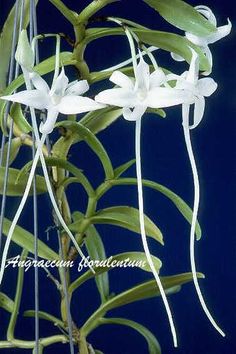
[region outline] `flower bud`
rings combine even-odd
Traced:
[[[29,42],[27,34],[27,32],[24,28],[24,30],[22,30],[19,36],[19,38],[17,48],[15,55],[15,58],[18,63],[23,67],[29,71],[30,71],[33,69],[34,63],[34,54]]]

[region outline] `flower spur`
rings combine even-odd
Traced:
[[[190,236],[190,257],[191,269],[193,276],[194,285],[201,305],[207,317],[215,329],[223,336],[225,336],[225,334],[217,324],[208,309],[202,294],[198,281],[195,260],[195,253],[194,249],[195,237],[195,232],[200,199],[200,187],[198,173],[193,151],[191,142],[190,129],[193,129],[198,126],[202,119],[204,114],[205,104],[205,97],[211,96],[217,88],[217,83],[211,78],[205,78],[199,79],[199,58],[196,52],[191,49],[192,53],[192,59],[190,64],[189,71],[185,72],[180,76],[171,74],[167,76],[169,80],[177,80],[175,88],[181,91],[184,90],[189,98],[189,104],[184,103],[182,106],[182,120],[185,142],[191,166],[194,185],[194,202]],[[190,104],[194,104],[193,121],[192,125],[189,124]]]

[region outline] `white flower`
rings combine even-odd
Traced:
[[[119,71],[115,71],[110,77],[110,81],[119,86],[117,89],[117,87],[100,92],[95,98],[96,101],[102,103],[117,106],[123,108],[123,115],[126,120],[136,121],[142,117],[148,107],[153,108],[161,108],[173,106],[187,102],[187,99],[184,92],[168,87],[160,87],[165,84],[166,84],[167,80],[166,76],[160,68],[150,74],[149,67],[141,55],[139,63],[137,66],[135,78],[131,78]]]
[[[215,16],[209,7],[203,5],[199,5],[194,8],[205,17],[209,22],[215,26],[216,26],[217,28],[216,32],[213,33],[204,37],[198,36],[188,32],[185,33],[186,38],[196,45],[200,46],[200,47],[206,55],[206,56],[209,61],[211,69],[212,67],[213,62],[212,58],[212,54],[210,50],[208,45],[214,43],[222,38],[226,36],[231,32],[232,26],[232,25],[229,19],[228,20],[228,24],[218,27],[217,26],[217,22]],[[175,60],[179,61],[183,61],[184,59],[180,56],[172,52],[172,56]],[[204,74],[209,75],[209,71]]]
[[[95,110],[103,108],[104,106],[87,97],[80,96],[89,90],[89,86],[86,80],[77,81],[77,80],[70,83],[64,71],[63,67],[60,74],[55,80],[50,89],[47,83],[41,76],[34,72],[29,73],[30,78],[35,88],[34,90],[27,90],[7,96],[1,96],[0,98],[6,100],[23,104],[36,109],[47,109],[47,118],[44,124],[41,124],[40,128],[40,132],[44,134],[48,134],[52,132],[59,113],[66,114],[76,114]]]
[[[193,129],[198,125],[202,119],[204,113],[205,107],[205,97],[208,97],[214,93],[217,88],[217,83],[211,78],[203,78],[199,79],[199,58],[196,52],[191,49],[192,53],[192,58],[190,66],[189,71],[184,72],[183,74],[179,76],[171,74],[167,76],[167,80],[177,80],[175,88],[185,92],[189,100],[188,104],[194,104],[194,111],[193,124],[188,128]]]

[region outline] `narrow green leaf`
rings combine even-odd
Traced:
[[[188,32],[195,34],[195,35],[204,37],[213,33],[216,31],[216,27],[211,23],[195,9],[187,3],[181,0],[145,0],[143,1],[159,12],[162,17],[167,21],[176,27]]]
[[[21,138],[16,137],[11,140],[10,150],[9,163],[9,167],[16,158],[20,150],[20,148],[22,144]],[[9,143],[7,142],[4,147],[3,152],[2,166],[5,167],[6,165],[7,155],[8,151]]]
[[[89,129],[82,125],[76,122],[70,121],[63,121],[56,124],[57,127],[63,127],[72,131],[72,133],[75,135],[75,139],[79,138],[79,140],[84,140],[94,152],[98,157],[102,164],[105,172],[106,178],[109,179],[113,178],[114,174],[113,168],[111,162],[107,153],[100,141],[97,138]]]
[[[104,307],[106,307],[106,310],[110,310],[133,302],[157,296],[160,296],[160,292],[157,288],[156,281],[152,280],[138,285],[116,296],[109,301]],[[165,290],[177,286],[182,285],[188,282],[192,281],[192,273],[185,273],[179,274],[174,276],[162,277],[161,278],[162,285]],[[201,273],[197,273],[199,278],[205,278]]]
[[[65,328],[65,325],[63,321],[56,317],[46,312],[40,311],[38,313],[39,318],[42,319],[46,320],[53,323],[56,326],[61,326],[59,327]],[[26,317],[35,317],[35,310],[26,310],[28,311],[24,311],[23,316]]]
[[[22,112],[21,106],[19,103],[15,103],[11,105],[10,116],[18,127],[23,133],[27,134],[32,131],[31,125],[29,124],[24,115]]]
[[[95,227],[91,225],[87,228],[86,233],[85,243],[90,259],[93,260],[103,260],[107,259],[104,246],[101,238]],[[109,298],[109,281],[108,274],[109,273],[105,272],[95,277],[96,284],[99,291],[101,297],[101,301],[104,302]]]
[[[28,174],[27,174],[21,178],[21,180],[17,183],[16,184],[17,177],[20,172],[20,170],[12,168],[9,168],[8,180],[7,195],[10,196],[20,196],[24,193],[28,178]],[[47,190],[44,178],[40,176],[36,175],[36,183],[37,193],[40,194],[47,192]],[[4,167],[0,167],[0,194],[4,193],[3,192],[4,179],[5,173],[5,169]],[[30,193],[31,195],[33,192],[32,187]]]
[[[134,159],[132,160],[131,160],[125,163],[118,167],[114,170],[114,177],[117,179],[118,178],[125,172],[133,165],[134,165],[136,160]]]
[[[148,346],[149,354],[161,354],[161,349],[159,344],[152,332],[142,325],[134,321],[128,320],[130,319],[120,318],[103,318],[99,320],[99,325],[112,324],[127,326],[135,330],[144,337],[147,342]]]
[[[156,115],[160,116],[158,117],[166,118],[166,114],[164,110],[163,109],[149,108],[148,108],[146,112],[149,113]]]
[[[94,111],[88,113],[80,120],[80,124],[84,125],[86,127],[94,134],[96,134],[101,131],[105,129],[118,119],[122,114],[122,109],[118,108],[119,109],[115,108],[108,107],[100,110]]]
[[[0,292],[0,307],[6,310],[7,312],[12,313],[14,308],[14,301],[7,296],[7,295],[2,292]]]
[[[81,329],[81,330],[86,337],[96,326],[98,320],[104,316],[107,312],[114,309],[137,301],[146,299],[158,296],[160,296],[160,292],[158,288],[155,280],[151,280],[140,284],[125,291],[115,296],[99,307],[96,312],[94,312]],[[164,289],[167,290],[176,286],[180,286],[191,281],[192,279],[192,273],[185,273],[176,275],[173,276],[161,277],[161,281]],[[204,278],[204,274],[199,273],[196,275],[200,278]]]
[[[122,267],[124,268],[128,266],[132,268],[138,268],[144,271],[151,272],[149,265],[147,263],[146,256],[144,252],[127,252],[119,254],[110,257],[100,264],[96,266],[96,262],[93,268],[96,272],[96,276],[103,274],[116,268]],[[72,294],[77,288],[90,279],[94,278],[94,275],[91,270],[88,270],[79,277],[71,284],[68,291]],[[162,263],[160,259],[152,255],[151,254],[152,259],[158,273],[162,265]],[[87,264],[83,263],[81,264],[85,266]]]
[[[143,180],[142,182],[144,187],[148,187],[157,191],[161,193],[171,200],[177,208],[187,221],[191,224],[192,218],[192,211],[190,207],[176,194],[166,187],[162,185],[152,181],[147,180]],[[109,181],[109,182],[111,186],[128,185],[137,185],[137,181],[136,178],[121,178],[117,180],[115,180]],[[199,223],[197,223],[196,228],[196,235],[197,239],[200,239],[202,234],[201,229]]]
[[[115,206],[117,207],[112,207],[98,211],[94,216],[90,218],[90,222],[97,224],[109,224],[119,226],[126,229],[133,231],[140,234],[140,230],[139,211],[133,207],[125,206]],[[145,224],[146,234],[162,244],[163,244],[163,237],[161,232],[157,226],[146,216],[144,216],[145,220]]]
[[[13,234],[12,241],[14,242],[21,247],[34,254],[34,237],[31,233],[19,226],[16,226],[15,230]],[[50,260],[59,260],[59,256],[50,248],[44,243],[40,240],[38,240],[38,251],[39,257]],[[6,237],[10,228],[11,222],[11,221],[6,218],[4,218],[3,229],[3,233]]]
[[[0,92],[3,91],[6,86],[8,69],[11,55],[12,41],[15,14],[16,4],[15,4],[9,13],[9,14],[5,22],[1,32],[0,35],[0,55],[1,59],[0,72]],[[29,22],[29,10],[30,0],[25,0],[24,7],[25,5],[24,12],[24,19],[23,28],[26,28]],[[19,11],[18,17],[18,21],[19,23],[20,13]],[[38,2],[38,0],[36,0],[36,5]]]
[[[148,44],[179,55],[185,59],[189,64],[191,61],[192,53],[189,47],[193,48],[197,53],[199,57],[200,70],[205,71],[210,70],[210,64],[208,60],[201,49],[197,46],[184,37],[173,33],[151,30],[134,29],[133,32],[135,32],[141,42]],[[86,45],[88,43],[94,40],[107,36],[120,35],[125,35],[125,32],[120,28],[102,28],[90,29],[86,31],[87,35],[84,41]]]

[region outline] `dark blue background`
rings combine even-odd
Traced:
[[[212,76],[220,84],[217,92],[208,99],[204,119],[198,128],[191,133],[201,181],[201,203],[199,216],[203,232],[202,240],[197,244],[196,257],[199,270],[206,274],[206,279],[201,281],[202,289],[210,309],[227,334],[225,339],[221,338],[210,325],[200,307],[192,283],[184,286],[181,292],[169,298],[176,323],[180,345],[178,349],[173,349],[167,318],[160,299],[153,299],[133,304],[114,311],[111,315],[133,319],[147,326],[158,337],[164,354],[178,353],[183,354],[232,354],[236,352],[236,342],[234,337],[236,321],[236,298],[235,275],[236,244],[235,237],[236,226],[235,219],[235,120],[235,31],[231,35],[212,46],[214,61],[214,68]],[[143,120],[142,144],[143,176],[163,184],[173,190],[192,206],[193,200],[193,187],[191,173],[182,132],[180,108],[168,110],[167,119],[161,119],[147,115]],[[189,257],[189,226],[170,202],[156,192],[145,190],[145,211],[157,224],[163,232],[165,243],[164,249],[150,241],[151,251],[163,260],[162,275],[169,275],[190,270]],[[106,326],[98,329],[88,339],[94,346],[108,354],[142,354],[147,351],[146,344],[136,333],[126,327]],[[134,157],[134,125],[121,118],[108,129],[98,135],[111,157],[114,167]],[[127,58],[129,54],[129,48],[125,38],[114,37],[109,43],[109,39],[94,41],[85,55],[91,70],[100,70]],[[101,11],[101,14],[114,15],[136,20],[154,29],[176,30],[173,27],[166,25],[159,15],[140,1],[125,0],[114,4]],[[124,251],[141,249],[140,238],[136,235],[114,227],[105,226],[99,228],[107,250],[108,255]],[[64,32],[72,36],[72,30],[53,6],[46,1],[40,1],[38,11],[39,32]],[[73,315],[79,326],[99,304],[99,298],[94,296],[96,287],[91,283],[83,286],[76,294],[72,306]],[[85,145],[81,144],[79,148],[72,148],[71,159],[91,177],[95,185],[102,181],[103,175],[99,164]],[[146,272],[132,271],[111,272],[111,291],[118,292],[148,278]],[[118,204],[137,205],[136,188],[117,187],[103,198],[99,206],[104,207]],[[40,307],[57,315],[58,311],[57,294],[44,275],[40,273]],[[210,6],[218,19],[218,25],[225,25],[227,16],[235,22],[234,1],[220,1],[206,0],[204,4]],[[33,308],[32,272],[25,277],[27,286],[24,293],[24,301],[21,310]],[[21,320],[17,329],[17,336],[30,339],[33,337],[33,320]],[[174,64],[168,54],[157,54],[160,64],[181,72],[187,68],[182,64]],[[85,198],[82,191],[77,188],[69,192],[74,208],[83,209]],[[55,332],[52,325],[42,321],[40,335],[45,336]],[[41,210],[41,232],[51,223],[47,211]],[[77,2],[66,0],[66,4],[77,11],[90,1]],[[58,345],[45,350],[45,353],[64,353],[70,351]],[[52,41],[43,46],[43,56],[47,56],[55,49]],[[21,222],[29,227],[30,201]],[[7,291],[12,292],[12,284],[6,284]],[[190,0],[192,5],[198,5],[197,1]],[[134,176],[135,172],[132,168],[129,174]],[[9,199],[9,204],[13,210],[13,202]],[[45,196],[39,202],[45,203]],[[49,242],[54,245],[52,236]]]

